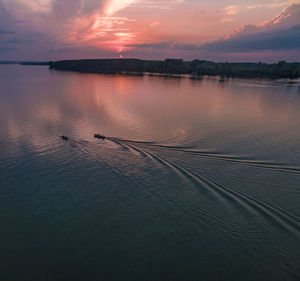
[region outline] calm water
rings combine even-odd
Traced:
[[[48,71],[47,67],[0,66],[0,281],[114,280],[211,281],[296,281],[300,278],[300,82],[206,78],[199,80],[153,77],[108,76]],[[97,131],[109,137],[104,141],[92,138]],[[67,143],[61,140],[56,134],[65,134],[71,138]]]

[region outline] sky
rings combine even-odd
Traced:
[[[300,0],[0,0],[0,60],[49,60],[95,58],[124,58],[131,57],[145,59],[181,58],[186,60],[199,59],[219,61],[259,61],[272,62],[280,60],[295,61],[300,61]]]

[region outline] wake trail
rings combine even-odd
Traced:
[[[120,175],[124,175],[123,174],[118,166],[110,163],[104,158],[100,155],[94,152],[94,146],[88,141],[78,141],[72,140],[70,144],[73,147],[79,150],[80,151],[90,159],[93,161],[98,162],[101,160],[101,162],[103,162],[108,166],[113,169],[113,171]],[[89,148],[90,145],[91,151],[87,148]]]
[[[289,230],[293,234],[298,237],[297,233],[300,231],[300,218],[295,215],[284,210],[240,192],[229,188],[203,176],[192,172],[184,167],[177,164],[171,162],[166,159],[151,152],[139,149],[131,145],[126,144],[130,147],[141,153],[141,155],[147,155],[153,160],[155,160],[165,166],[170,168],[173,171],[180,177],[185,177],[195,184],[201,185],[203,187],[214,194],[219,199],[228,201],[232,204],[234,203],[239,205],[253,214],[253,212],[257,213],[283,228]]]
[[[232,207],[240,206],[251,214],[255,213],[288,231],[299,239],[300,225],[300,218],[297,216],[287,211],[248,195],[242,193],[220,184],[202,175],[193,172],[181,165],[179,165],[168,160],[163,157],[143,148],[138,147],[134,141],[127,142],[119,139],[117,140],[111,140],[120,145],[125,149],[141,156],[146,157],[165,167],[169,168],[173,172],[182,179],[185,179],[196,186],[200,186],[213,194],[216,199],[229,203]],[[77,147],[91,158],[94,160],[99,161],[101,156],[93,152],[95,146],[90,144],[89,142],[80,142],[72,141],[71,145]],[[108,163],[103,159],[105,162],[115,170],[120,170],[119,166]]]
[[[160,145],[153,142],[144,142],[140,141],[128,140],[116,138],[106,138],[111,141],[120,144],[124,143],[142,145],[155,148],[159,148],[167,150],[198,155],[210,159],[214,159],[222,161],[225,161],[237,164],[245,165],[260,168],[267,169],[273,171],[289,173],[296,174],[300,174],[300,167],[296,166],[292,166],[279,163],[270,162],[270,161],[257,160],[253,160],[242,157],[226,155],[219,152],[209,151],[194,150],[183,147],[172,146]]]

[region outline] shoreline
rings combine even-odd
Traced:
[[[277,63],[270,64],[262,63],[231,63],[227,62],[223,63],[218,63],[207,61],[194,60],[192,61],[184,61],[180,59],[167,59],[163,61],[131,59],[92,59],[90,60],[67,60],[52,62],[49,63],[49,68],[54,70],[63,71],[70,71],[84,73],[115,74],[128,75],[142,75],[172,77],[188,77],[194,79],[200,79],[205,76],[218,76],[226,78],[249,78],[274,79],[291,78],[295,79],[300,77],[300,63],[288,63],[284,61],[280,61]]]

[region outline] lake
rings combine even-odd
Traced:
[[[43,66],[1,65],[0,71],[0,279],[4,281],[118,280],[223,281],[297,281],[300,277],[300,80],[233,79],[214,77],[198,79],[152,76],[99,75],[52,71]],[[105,140],[94,139],[93,134],[98,132],[106,136]],[[68,135],[69,141],[62,140],[59,135]]]

